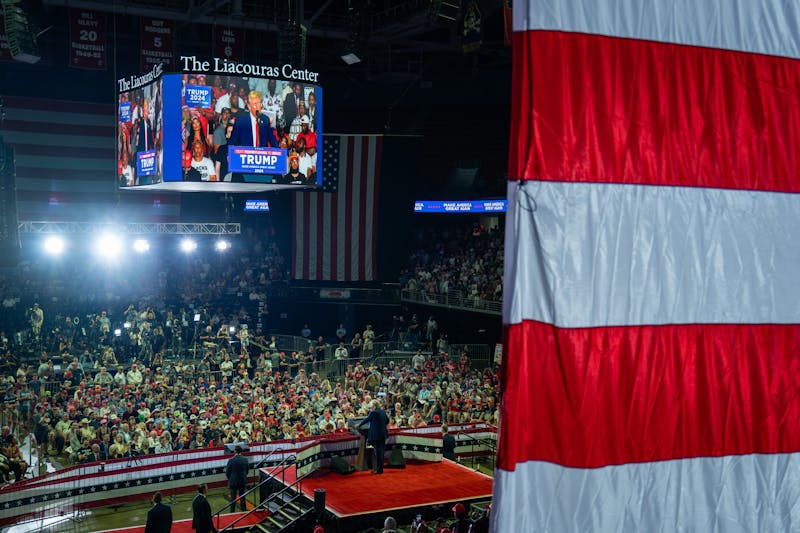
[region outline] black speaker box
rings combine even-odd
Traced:
[[[397,447],[391,451],[389,460],[386,468],[404,469],[406,466],[404,458],[402,452],[401,448]]]
[[[330,467],[333,472],[345,475],[355,472],[355,468],[340,457],[334,455],[331,459]]]

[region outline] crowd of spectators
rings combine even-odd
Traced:
[[[415,354],[413,358],[376,364],[376,360],[347,358],[343,373],[335,366],[322,367],[312,345],[307,353],[278,351],[272,340],[264,341],[264,351],[252,344],[244,348],[226,335],[206,344],[199,359],[179,359],[164,365],[155,357],[149,364],[130,352],[119,352],[113,344],[81,345],[82,354],[69,357],[73,351],[67,344],[59,355],[43,352],[37,365],[21,364],[3,377],[1,391],[5,422],[32,428],[36,441],[44,446],[48,454],[71,464],[177,450],[211,447],[234,442],[262,442],[347,431],[347,419],[365,415],[372,398],[383,398],[391,418],[390,427],[419,427],[433,423],[496,422],[497,375],[492,368],[473,369],[468,354]],[[158,328],[167,323],[153,312],[134,309],[129,312],[132,320],[154,320]],[[61,359],[60,372],[53,363],[56,358]],[[3,348],[10,356],[7,342]]]
[[[67,314],[48,336],[45,330],[27,330],[24,344],[37,346],[37,360],[30,365],[17,356],[22,348],[2,334],[3,366],[0,393],[3,402],[1,414],[4,424],[31,432],[43,451],[65,465],[241,442],[253,443],[346,432],[349,419],[365,415],[373,398],[382,398],[390,418],[390,428],[419,427],[429,424],[483,422],[496,425],[497,375],[493,368],[474,368],[467,352],[452,354],[440,349],[395,360],[374,357],[372,345],[376,335],[371,325],[349,337],[341,324],[336,333],[337,348],[333,350],[321,336],[315,342],[309,338],[307,351],[285,351],[276,339],[249,333],[248,323],[253,318],[242,312],[227,313],[198,306],[201,322],[194,352],[168,349],[187,341],[186,333],[195,318],[183,313],[132,304],[121,308],[100,310],[87,325],[76,324]]]
[[[418,229],[414,236],[414,249],[400,278],[401,287],[405,289],[423,291],[429,294],[447,294],[457,290],[462,297],[494,301],[502,301],[503,278],[504,234],[502,226],[487,228],[478,223],[460,223],[447,226],[437,225]]]
[[[7,481],[20,479],[26,471],[15,436],[32,434],[41,451],[61,466],[242,442],[254,443],[346,432],[349,419],[365,415],[373,398],[382,398],[393,428],[476,422],[497,424],[498,377],[494,367],[477,368],[468,352],[452,352],[432,317],[426,322],[397,316],[391,330],[377,332],[368,324],[349,334],[342,324],[328,340],[303,327],[308,349],[299,350],[263,333],[260,326],[269,295],[286,279],[286,263],[267,234],[243,234],[242,253],[187,256],[172,254],[121,266],[125,275],[103,263],[65,261],[61,264],[25,263],[0,275],[0,293],[3,297],[2,324],[8,331],[0,331],[0,419],[5,427],[0,440],[0,476]],[[427,350],[392,359],[372,348],[378,339],[404,340],[406,348]]]

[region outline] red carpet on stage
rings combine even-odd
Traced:
[[[366,470],[347,475],[321,471],[302,481],[302,492],[313,500],[315,488],[326,489],[326,507],[340,517],[473,499],[485,497],[491,498],[493,478],[446,460],[439,463],[408,463],[405,469],[385,469],[383,474],[376,475]],[[294,481],[294,469],[286,469],[286,484]]]
[[[186,520],[175,521],[171,529],[172,533],[194,533],[191,519],[184,519]],[[222,529],[244,514],[245,513],[234,513],[220,516],[219,525],[215,519],[214,523],[217,529]],[[260,522],[267,515],[264,513],[253,513],[253,514],[238,522],[237,526],[253,525]],[[104,533],[144,533],[144,525],[138,526],[108,530]]]

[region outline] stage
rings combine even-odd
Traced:
[[[313,502],[316,489],[326,489],[326,510],[328,514],[326,531],[350,531],[381,525],[386,516],[391,515],[398,519],[398,523],[410,523],[417,514],[421,514],[427,520],[440,517],[452,517],[450,510],[456,502],[468,503],[491,499],[493,481],[491,477],[448,460],[436,463],[415,461],[409,461],[404,469],[385,469],[383,474],[374,474],[370,471],[361,471],[345,475],[331,472],[328,468],[321,469],[302,480],[302,493]],[[277,476],[277,485],[289,486],[296,481],[295,467],[287,467],[284,480]]]

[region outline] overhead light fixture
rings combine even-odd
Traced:
[[[347,65],[351,65],[356,64],[361,62],[361,58],[359,58],[356,54],[352,52],[349,52],[342,55],[341,58]]]
[[[122,249],[122,241],[118,236],[108,233],[107,233],[100,236],[97,240],[95,249],[97,254],[101,257],[110,260],[116,259]]]
[[[231,248],[231,244],[229,241],[225,240],[220,240],[216,241],[215,246],[216,250],[220,252],[223,252]]]
[[[197,242],[192,239],[186,238],[181,241],[180,246],[181,250],[186,253],[190,253],[197,249]]]
[[[51,255],[60,255],[64,250],[66,245],[64,240],[60,237],[56,236],[51,236],[46,239],[43,244],[43,247],[46,252]]]
[[[150,247],[149,242],[145,239],[137,239],[133,244],[134,250],[139,253],[143,253],[149,251]]]

